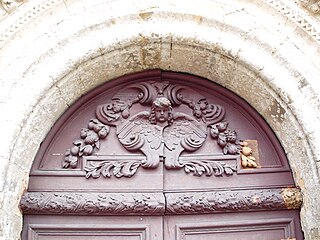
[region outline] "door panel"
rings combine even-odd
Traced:
[[[23,232],[23,239],[34,240],[85,240],[89,239],[100,240],[104,239],[113,240],[163,240],[162,217],[147,217],[143,216],[139,217],[119,217],[115,216],[109,217],[97,217],[79,216],[75,217],[71,216],[34,216],[25,216],[24,221],[25,226]]]
[[[267,240],[285,239],[290,238],[303,239],[302,235],[294,229],[300,229],[300,225],[298,219],[298,211],[283,211],[281,212],[263,212],[241,213],[209,214],[177,216],[146,216],[132,217],[134,216],[120,217],[115,216],[109,217],[67,216],[24,216],[24,224],[23,239],[36,240],[48,240],[63,239],[74,240],[91,239],[98,240],[102,239],[115,240],[200,240],[231,240],[235,239],[240,240],[254,240],[258,239]]]
[[[294,212],[290,211],[283,211],[281,212],[268,212],[240,213],[212,214],[208,215],[166,216],[164,222],[164,239],[169,240],[231,240],[235,239],[240,240],[277,240],[292,238],[303,239],[301,234],[294,230],[300,228],[299,220],[297,222],[298,211]]]

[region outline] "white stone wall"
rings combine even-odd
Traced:
[[[0,1],[3,7],[0,25],[0,108],[1,112],[0,163],[0,239],[19,239],[22,223],[22,217],[18,206],[21,193],[27,189],[29,171],[40,144],[53,124],[64,111],[83,94],[106,81],[122,75],[155,68],[190,73],[207,78],[233,91],[252,105],[264,118],[274,130],[287,154],[296,183],[303,191],[304,203],[301,213],[301,221],[306,239],[320,239],[320,184],[319,180],[320,166],[320,83],[320,26],[319,17],[310,14],[294,1],[266,0],[257,1],[243,0],[183,0],[147,0],[143,1],[121,0],[106,1],[102,0],[31,0],[26,1],[13,1],[10,9],[4,1]]]

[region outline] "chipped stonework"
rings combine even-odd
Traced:
[[[318,0],[300,0],[302,7],[303,5],[306,9],[312,13],[316,14],[320,13],[320,1]]]
[[[273,120],[278,122],[281,123],[283,122],[285,118],[285,114],[286,112],[284,108],[275,100],[274,100],[268,108],[270,115]]]

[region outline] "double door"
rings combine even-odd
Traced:
[[[23,233],[23,239],[52,240],[85,240],[89,239],[96,240],[230,240],[234,239],[241,240],[250,240],[259,239],[264,240],[299,239],[303,239],[300,231],[298,212],[284,210],[280,212],[261,212],[234,214],[234,213],[179,216],[119,216],[105,217],[79,216],[75,217],[69,216],[25,216],[25,229]]]
[[[300,192],[295,186],[286,157],[275,135],[263,120],[246,102],[227,90],[206,80],[184,74],[155,70],[128,76],[109,82],[84,96],[65,113],[51,130],[41,147],[31,169],[28,190],[22,197],[20,207],[24,215],[24,229],[21,238],[42,240],[65,239],[75,240],[86,239],[100,240],[159,239],[211,240],[216,239],[303,239],[300,225],[299,212],[302,200]]]

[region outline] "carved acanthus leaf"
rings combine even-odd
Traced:
[[[184,169],[186,173],[193,173],[193,175],[198,176],[202,176],[203,174],[207,176],[211,176],[212,174],[215,176],[223,176],[223,174],[228,175],[233,175],[234,172],[236,172],[236,166],[234,165],[229,165],[223,162],[208,161],[200,160],[191,160],[187,161],[184,161],[183,164]]]
[[[89,163],[84,169],[86,172],[86,178],[92,177],[94,178],[98,178],[102,175],[103,177],[110,178],[112,175],[118,178],[123,177],[130,177],[134,175],[139,167],[140,167],[142,163],[141,161],[133,160],[132,161],[128,160],[118,160],[116,161],[104,161],[99,163],[95,163],[89,162]]]

